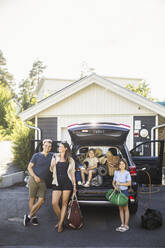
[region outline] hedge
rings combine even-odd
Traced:
[[[14,159],[13,162],[16,166],[22,170],[26,171],[27,167],[32,155],[32,148],[31,150],[32,141],[34,138],[34,129],[31,129],[25,126],[21,120],[20,120],[16,123],[16,127],[14,129],[12,136],[13,144],[12,148],[13,154]],[[30,125],[33,125],[31,122]]]

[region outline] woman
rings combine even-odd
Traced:
[[[95,172],[96,174],[96,169],[98,164],[98,160],[95,156],[95,150],[92,148],[91,148],[88,153],[88,157],[84,160],[84,168],[81,169],[81,171],[82,185],[85,187],[89,187],[92,179],[92,176]],[[89,175],[88,176],[88,179],[86,183],[85,182],[85,174]]]
[[[71,192],[76,192],[76,188],[75,169],[75,163],[72,157],[71,158],[71,153],[70,149],[69,144],[65,142],[66,143],[61,143],[59,146],[59,154],[57,154],[53,157],[50,169],[53,173],[53,180],[52,185],[53,183],[52,201],[53,209],[57,216],[59,221],[55,227],[58,228],[58,232],[62,232],[63,230],[63,224],[66,212],[68,202]],[[59,203],[60,197],[62,197],[62,206],[60,210]]]
[[[117,190],[121,190],[121,192],[125,194],[128,198],[128,186],[131,186],[131,177],[129,171],[126,169],[128,169],[128,165],[126,160],[124,159],[120,159],[119,162],[119,170],[117,170],[114,172],[114,176],[112,184],[116,191]],[[125,206],[119,206],[120,217],[121,221],[121,226],[117,228],[116,227],[116,231],[124,232],[128,230],[129,230],[128,221],[129,223],[129,211],[128,204]]]

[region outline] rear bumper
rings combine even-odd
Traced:
[[[108,190],[103,190],[101,193],[98,189],[98,191],[93,191],[93,193],[90,189],[89,191],[84,190],[77,192],[77,197],[80,204],[85,205],[113,205],[106,199],[105,195]],[[133,192],[135,193],[129,193],[129,204],[135,204],[137,200],[137,192]]]
[[[86,205],[90,206],[91,204],[91,206],[95,205],[99,205],[99,206],[103,205],[106,206],[104,205],[108,206],[113,205],[108,201],[99,201],[85,200],[78,200],[79,204],[82,205]]]

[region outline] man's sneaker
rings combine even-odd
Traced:
[[[38,220],[36,216],[35,216],[31,218],[31,221],[32,225],[36,226],[40,225],[39,224]]]
[[[26,213],[24,216],[23,223],[26,228],[27,225],[30,221],[30,219]]]

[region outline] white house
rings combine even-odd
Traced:
[[[151,129],[165,122],[165,107],[157,103],[151,101],[125,88],[126,84],[130,83],[137,86],[143,79],[127,79],[104,77],[94,74],[82,78],[77,81],[67,80],[50,80],[46,79],[42,81],[36,91],[39,97],[37,104],[23,112],[20,115],[23,121],[30,120],[34,120],[36,127],[41,129],[42,139],[47,138],[51,138],[55,140],[67,140],[70,142],[69,136],[67,130],[67,126],[74,123],[90,122],[94,121],[122,123],[130,125],[131,129],[127,142],[128,147],[131,148],[140,142],[145,141],[151,138]],[[158,133],[156,131],[156,137],[158,137]],[[43,97],[46,95],[50,95],[45,98]],[[37,131],[36,133],[36,139],[37,137]]]

